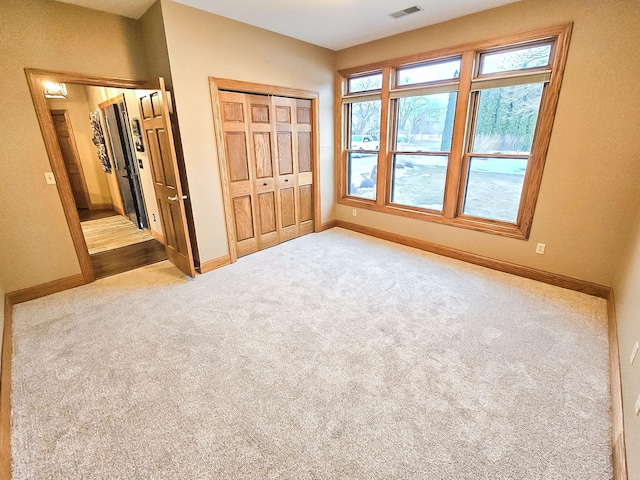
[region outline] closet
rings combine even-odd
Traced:
[[[229,175],[229,187],[234,220],[237,255],[242,256],[314,231],[313,223],[312,124],[311,100],[220,91],[219,96],[226,156]]]

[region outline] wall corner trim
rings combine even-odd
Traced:
[[[612,435],[612,460],[614,480],[627,480],[628,476],[626,462],[626,446],[624,434],[624,424],[622,390],[618,339],[617,328],[617,320],[614,291],[612,289],[607,299],[610,373],[611,413]]]
[[[611,289],[606,286],[528,267],[479,255],[449,247],[364,226],[341,220],[336,220],[336,226],[386,240],[433,253],[522,277],[607,299]]]
[[[10,429],[11,406],[10,401],[12,345],[12,322],[13,304],[8,294],[4,298],[4,326],[2,338],[2,365],[0,373],[0,478],[11,479],[11,466],[12,460],[11,456]]]
[[[203,274],[222,267],[231,264],[231,259],[229,254],[210,260],[202,262],[199,268],[200,273]]]
[[[332,220],[321,224],[320,228],[319,228],[318,232],[320,232],[333,228],[337,226],[337,222],[336,220]]]

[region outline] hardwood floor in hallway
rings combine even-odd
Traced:
[[[167,257],[164,245],[156,240],[153,239],[101,252],[91,255],[91,261],[96,279],[113,275],[151,264],[166,260]]]
[[[99,219],[81,222],[83,232],[90,255],[150,240],[154,238],[146,231],[140,229],[128,219],[120,215],[117,215]]]
[[[92,218],[81,222],[82,229],[88,248],[95,277],[102,278],[168,259],[163,244],[152,237],[148,231],[140,229],[128,219],[112,211],[102,210],[84,212],[84,218]]]

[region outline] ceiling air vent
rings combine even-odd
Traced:
[[[407,8],[394,13],[390,14],[390,16],[397,19],[405,16],[411,14],[415,13],[419,11],[424,10],[422,8],[416,5],[416,6],[409,7]]]

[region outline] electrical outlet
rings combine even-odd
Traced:
[[[630,359],[630,363],[633,364],[635,360],[637,354],[640,347],[638,341],[636,341],[631,354]]]
[[[536,247],[536,254],[544,254],[545,252],[546,244],[540,243],[538,243]]]
[[[45,179],[47,184],[52,185],[56,184],[55,178],[53,173],[51,172],[46,172],[44,173]]]
[[[638,395],[638,397],[635,403],[635,411],[636,415],[640,415],[640,395]]]
[[[355,217],[357,216],[357,211],[354,207],[354,209],[352,209],[352,216]]]

